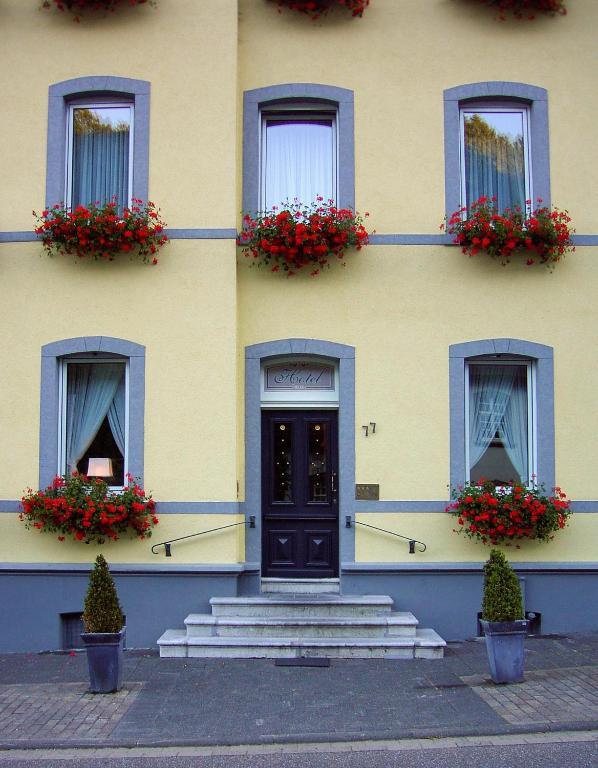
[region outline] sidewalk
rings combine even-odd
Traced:
[[[88,695],[85,654],[16,654],[0,656],[0,749],[262,744],[271,744],[510,734],[598,729],[598,632],[590,634],[527,639],[525,683],[497,687],[489,681],[483,642],[449,643],[444,660],[331,660],[330,667],[276,667],[273,660],[160,659],[154,651],[127,651],[125,659],[125,686],[117,695]]]

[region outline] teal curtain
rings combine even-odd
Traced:
[[[111,427],[118,446],[125,443],[118,431],[114,429],[114,413],[123,411],[124,381],[125,371],[123,365],[118,363],[112,364],[84,364],[70,365],[68,369],[66,426],[66,454],[67,474],[72,473],[96,436],[104,420],[112,409]],[[124,427],[124,412],[121,420]]]

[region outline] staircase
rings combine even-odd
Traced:
[[[185,630],[167,630],[158,640],[161,657],[269,658],[310,657],[351,658],[442,658],[446,643],[433,629],[418,629],[418,621],[412,613],[393,611],[393,599],[386,595],[346,596],[334,593],[286,593],[281,589],[256,597],[215,597],[210,600],[212,614],[190,614],[185,620]]]

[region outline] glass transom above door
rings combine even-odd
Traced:
[[[266,408],[295,407],[301,408],[310,407],[338,407],[339,400],[338,385],[338,367],[334,362],[324,359],[294,357],[290,358],[277,358],[262,363],[260,382],[261,405]]]

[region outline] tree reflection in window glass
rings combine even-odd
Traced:
[[[508,112],[477,112],[464,112],[464,164],[466,201],[468,205],[483,196],[495,197],[499,210],[519,206],[523,209],[530,192],[526,188],[524,124],[525,115],[524,111]]]

